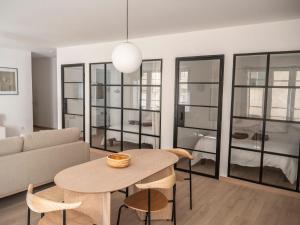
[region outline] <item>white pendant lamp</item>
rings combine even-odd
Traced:
[[[132,43],[128,42],[128,0],[126,0],[127,4],[126,25],[126,42],[121,43],[117,45],[114,49],[112,53],[112,60],[113,64],[119,72],[127,73],[131,73],[135,71],[140,67],[142,60],[142,55],[140,49]]]

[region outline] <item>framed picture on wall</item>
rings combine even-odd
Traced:
[[[17,68],[14,68],[0,67],[0,95],[18,95],[18,72]]]

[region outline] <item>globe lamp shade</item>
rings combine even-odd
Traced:
[[[135,71],[140,67],[142,60],[142,55],[139,49],[133,44],[129,42],[125,42],[117,45],[114,49],[112,53],[112,60],[113,64],[118,71],[124,73],[131,73]]]

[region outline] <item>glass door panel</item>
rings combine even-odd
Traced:
[[[90,79],[91,85],[96,85],[100,84],[104,85],[105,81],[105,69],[104,64],[93,64],[93,66],[90,66],[91,74],[91,75]]]
[[[92,128],[91,131],[91,145],[97,148],[104,148],[105,133],[105,129],[97,128]]]
[[[186,105],[192,105],[213,106],[218,106],[218,102],[219,92],[218,94],[219,85],[217,84],[179,84],[179,104]]]
[[[237,117],[256,118],[262,118],[263,116],[264,102],[264,88],[259,88],[255,87],[253,88],[240,87],[236,87],[234,91],[234,110],[233,115]]]
[[[220,78],[220,68],[221,64],[219,59],[207,59],[209,60],[203,59],[196,59],[194,60],[183,60],[179,62],[179,70],[178,79],[179,83],[183,83],[204,82],[212,83],[219,82]]]
[[[264,53],[242,54],[234,55],[234,80],[233,93],[230,144],[230,158],[228,175],[234,177],[256,182],[263,184],[291,190],[299,191],[299,164],[300,138],[300,127],[298,111],[300,102],[299,95],[300,85],[299,81],[300,61],[300,52],[277,52],[275,53]],[[254,170],[256,175],[253,178]]]
[[[104,108],[98,107],[92,107],[91,110],[91,126],[95,127],[104,128],[105,126],[105,119],[104,121],[105,116],[105,112]]]
[[[67,107],[66,113],[69,114],[73,114],[82,115],[83,113],[83,100],[77,99],[66,99]]]
[[[174,133],[174,146],[184,148],[191,152],[194,157],[192,161],[192,172],[218,178],[219,174],[218,170],[219,166],[220,137],[222,96],[223,74],[223,56],[203,56],[198,57],[176,58],[176,75],[177,95],[175,100],[176,104],[176,115]],[[177,164],[177,168],[186,171],[190,170],[187,160],[182,160]]]
[[[106,89],[106,106],[109,107],[115,107],[120,108],[121,106],[121,90],[121,86],[107,86]]]
[[[160,128],[161,118],[160,114],[161,100],[161,74],[162,60],[145,60],[137,71],[130,74],[126,74],[120,73],[114,68],[112,63],[102,63],[90,64],[91,88],[91,132],[95,132],[94,128],[103,128],[101,135],[94,135],[91,139],[91,146],[97,148],[115,152],[131,149],[144,148],[160,148]],[[95,140],[97,138],[102,140]]]
[[[189,106],[180,106],[182,105],[178,106],[178,125],[183,127],[198,128],[213,130],[217,130],[218,114],[218,108],[213,107]]]
[[[84,80],[83,72],[82,67],[83,66],[74,66],[70,67],[64,67],[64,81],[67,82],[78,82],[82,83]]]
[[[142,112],[142,120],[141,129],[141,133],[145,134],[156,135],[154,136],[159,136],[160,132],[160,114],[159,112],[143,111]]]
[[[64,86],[64,98],[68,99],[69,98],[80,99],[78,98],[82,99],[84,95],[83,90],[83,83],[65,83]]]
[[[123,104],[124,108],[133,109],[139,109],[140,103],[140,87],[138,86],[124,86],[123,89]]]
[[[140,111],[138,110],[123,110],[123,130],[126,131],[130,132],[139,133],[140,125]]]
[[[230,157],[230,165],[229,172],[230,176],[244,179],[257,182],[259,181],[260,173],[260,169],[259,169],[261,161],[261,154],[260,152],[250,151],[239,149],[231,148]]]
[[[64,121],[65,127],[63,128],[67,128],[76,127],[80,129],[83,133],[84,128],[83,127],[83,118],[82,116],[66,114],[64,116]]]
[[[281,156],[272,154],[268,154],[266,153],[264,154],[263,165],[263,170],[262,181],[263,183],[293,190],[297,189],[296,188],[297,182],[298,160],[297,158]],[[280,162],[281,166],[277,167],[274,167],[274,162]]]
[[[84,106],[85,102],[84,97],[85,96],[84,91],[84,64],[75,64],[71,65],[62,65],[62,100],[63,104],[62,113],[62,128],[74,127],[78,127],[81,132],[81,136],[84,140],[85,134],[84,128],[85,120]]]
[[[160,96],[161,92],[161,88],[156,86],[145,86],[143,87],[142,88],[141,97],[141,101],[142,109],[145,110],[160,110],[160,101],[161,97]]]
[[[256,54],[258,55],[242,55],[238,57],[235,58],[235,85],[252,86],[265,86],[266,79],[266,75],[267,55],[265,54],[260,55]]]
[[[262,146],[262,135],[263,121],[259,120],[244,119],[240,119],[234,118],[232,121],[232,132],[231,137],[232,135],[231,144],[232,146],[237,147],[254,150],[261,150]]]
[[[91,105],[94,106],[104,106],[105,101],[104,97],[105,99],[105,86],[102,84],[98,84],[94,86],[91,86],[91,97],[90,95],[91,101]]]

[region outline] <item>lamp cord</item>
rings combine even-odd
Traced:
[[[128,26],[129,26],[128,23],[128,10],[129,12],[128,7],[128,0],[126,0],[127,5],[126,14],[126,40],[128,43],[128,29],[129,31]]]

